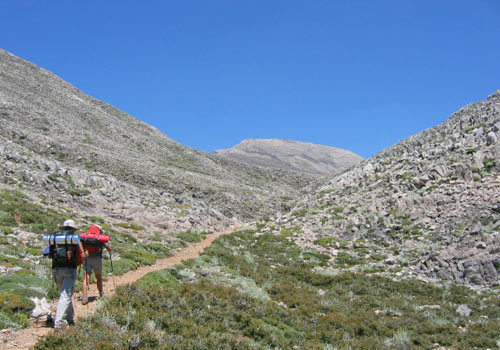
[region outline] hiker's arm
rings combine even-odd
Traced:
[[[79,248],[78,248],[80,251],[84,259],[88,257],[88,252],[87,250],[83,248],[83,246],[82,242],[78,242],[80,243],[78,244]]]

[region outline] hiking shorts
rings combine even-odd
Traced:
[[[95,275],[96,274],[102,275],[102,258],[98,256],[91,256],[85,259],[84,266],[85,270],[87,273],[91,273],[94,271]]]

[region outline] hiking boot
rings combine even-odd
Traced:
[[[61,323],[54,326],[54,330],[58,333],[64,331],[68,326],[69,325],[65,322],[61,322]]]
[[[81,300],[82,305],[84,305],[88,304],[88,299],[89,298],[86,297],[82,298],[82,302]]]

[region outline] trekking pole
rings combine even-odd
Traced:
[[[90,290],[90,285],[89,287],[90,279],[87,273],[87,258],[85,258],[85,267],[83,273],[84,271],[84,276],[86,287],[86,295],[83,296],[82,299],[86,297],[87,299],[86,307],[87,319],[89,316],[89,308],[88,297]]]
[[[108,253],[109,252],[111,268],[111,273],[113,284],[114,290],[116,290],[116,287],[114,279],[114,271],[113,267],[111,251],[109,249]]]

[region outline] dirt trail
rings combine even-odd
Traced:
[[[234,225],[223,231],[214,233],[206,236],[206,239],[198,243],[192,244],[179,251],[173,256],[163,259],[156,260],[156,264],[149,266],[144,266],[120,276],[110,276],[104,284],[104,293],[109,296],[113,294],[116,287],[133,283],[147,274],[155,271],[164,269],[179,264],[183,261],[198,257],[215,239],[222,235],[230,233],[242,228],[244,225]],[[4,330],[0,334],[0,349],[5,350],[27,350],[33,348],[38,341],[45,336],[53,332],[52,328],[36,326],[35,325],[29,328],[16,331]],[[90,302],[84,306],[78,300],[80,295],[76,293],[73,297],[73,304],[75,309],[76,319],[83,318],[90,316],[95,312],[97,306],[96,297],[99,294],[95,283],[90,286],[88,294]],[[55,315],[55,309],[57,306],[57,301],[52,303],[53,315]]]

